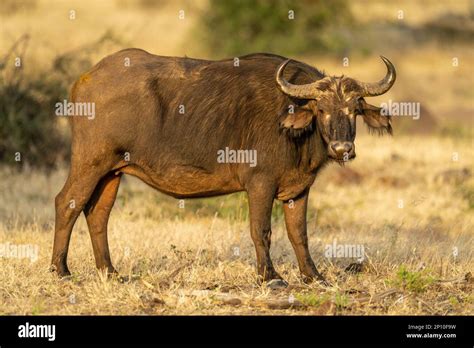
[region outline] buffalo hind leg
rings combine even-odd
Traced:
[[[315,279],[325,283],[324,277],[318,272],[309,252],[307,233],[307,223],[306,218],[308,199],[308,191],[306,191],[296,199],[284,202],[284,212],[286,225],[288,236],[295,252],[299,266],[300,271],[302,274],[305,281],[308,282]]]
[[[257,269],[259,284],[263,281],[268,282],[272,280],[282,280],[282,278],[275,270],[270,257],[271,231],[271,215],[274,195],[275,193],[274,189],[269,189],[267,185],[261,184],[263,185],[251,185],[248,190],[250,223],[251,236],[255,246],[257,261]]]
[[[112,264],[109,249],[107,231],[107,227],[110,213],[115,201],[121,178],[121,173],[116,174],[111,172],[100,180],[91,197],[84,208],[84,212],[90,233],[96,265],[99,270],[104,270],[109,274],[113,274],[117,273]]]
[[[51,271],[55,271],[60,277],[69,276],[70,274],[67,264],[67,257],[71,234],[75,221],[89,200],[96,186],[100,179],[107,171],[103,172],[99,167],[89,167],[86,169],[75,167],[71,171],[67,180],[61,192],[56,196],[55,203],[55,230],[52,259],[51,264]]]

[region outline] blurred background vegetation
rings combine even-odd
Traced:
[[[474,29],[474,2],[467,0],[438,1],[432,0],[400,0],[396,1],[368,0],[351,1],[341,0],[176,0],[107,0],[103,1],[83,0],[2,0],[0,4],[0,162],[19,168],[27,166],[50,169],[67,161],[69,149],[69,131],[65,120],[54,116],[54,103],[67,99],[69,87],[78,76],[106,55],[127,47],[139,47],[160,55],[196,56],[201,58],[220,59],[255,52],[271,52],[302,60],[333,74],[346,74],[365,80],[379,80],[385,69],[377,57],[382,54],[391,58],[398,70],[398,80],[391,92],[373,102],[390,99],[422,102],[422,116],[420,120],[396,120],[396,134],[413,134],[460,138],[472,137],[473,72],[472,68]],[[344,56],[350,58],[349,67],[342,64]],[[20,163],[14,160],[17,151],[22,155]],[[459,66],[452,66],[453,56],[459,60]],[[21,66],[14,65],[19,57]]]
[[[343,35],[343,30],[349,30],[352,25],[352,17],[346,0],[247,0],[233,1],[211,0],[209,4],[211,10],[201,18],[202,28],[198,32],[202,33],[203,40],[211,53],[220,56],[235,56],[255,52],[281,52],[282,55],[309,54],[325,52],[342,52],[348,43],[347,37]]]

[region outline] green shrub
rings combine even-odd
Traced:
[[[69,141],[59,127],[58,118],[55,114],[55,104],[68,98],[68,90],[74,80],[93,65],[92,53],[120,45],[120,38],[112,31],[108,30],[103,35],[93,42],[56,56],[50,68],[44,68],[36,74],[27,75],[22,67],[16,67],[13,62],[15,57],[24,57],[30,36],[26,33],[20,37],[0,60],[0,163],[13,165],[21,169],[27,164],[36,168],[51,169],[60,163],[68,160],[70,150]],[[18,152],[22,160],[18,161]]]
[[[57,126],[54,106],[56,102],[66,97],[67,93],[63,86],[57,82],[49,80],[47,76],[41,76],[33,80],[13,81],[0,80],[0,162],[8,164],[15,164],[21,168],[26,164],[37,167],[46,168],[53,168],[59,159],[63,160],[69,151]]]
[[[314,307],[318,307],[331,300],[330,296],[326,294],[304,293],[297,293],[295,297],[299,301],[303,304],[309,306]]]
[[[342,33],[338,29],[339,24],[343,23],[346,27],[351,20],[351,16],[345,0],[211,0],[207,12],[202,15],[201,24],[204,28],[204,35],[203,39],[212,53],[220,55],[239,55],[255,52],[272,52],[282,54],[301,54],[325,51],[336,52],[342,51],[346,43]],[[290,19],[289,11],[293,11],[295,19]]]
[[[393,286],[394,285],[412,292],[420,293],[425,291],[428,287],[436,281],[435,277],[429,274],[427,270],[419,271],[410,271],[403,265],[401,265],[398,270],[395,278],[392,282]]]

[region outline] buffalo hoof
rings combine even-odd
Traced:
[[[311,276],[302,275],[302,279],[305,284],[308,284],[316,282],[317,283],[321,285],[326,287],[330,287],[331,285],[322,275],[318,274],[317,275]]]
[[[273,290],[279,289],[283,289],[288,287],[288,283],[285,280],[281,279],[273,279],[271,280],[266,282],[266,287]]]
[[[62,279],[67,280],[71,278],[71,274],[69,270],[62,268],[64,269],[59,268],[55,265],[51,265],[50,268],[50,272],[54,273],[56,274],[58,278]]]

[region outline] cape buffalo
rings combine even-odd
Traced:
[[[216,61],[158,56],[139,49],[126,49],[106,57],[76,81],[71,90],[70,103],[94,103],[95,117],[69,117],[72,133],[72,150],[69,177],[55,201],[56,213],[52,268],[60,276],[70,275],[66,260],[72,228],[81,210],[85,214],[91,238],[97,268],[116,273],[110,258],[107,236],[108,218],[115,200],[121,177],[124,173],[135,176],[156,189],[177,198],[207,197],[244,191],[248,194],[251,236],[255,245],[259,281],[284,282],[273,266],[270,256],[272,204],[275,198],[283,202],[285,219],[288,236],[295,251],[303,280],[324,279],[314,265],[308,248],[306,217],[309,190],[319,170],[329,161],[345,162],[355,157],[356,116],[361,116],[370,129],[391,133],[390,117],[381,114],[380,108],[367,104],[363,97],[382,95],[391,88],[396,78],[395,68],[388,59],[381,57],[387,68],[386,76],[379,82],[367,83],[343,76],[329,76],[307,64],[271,54],[251,54],[238,58]],[[245,162],[246,150],[254,154],[254,165]]]

